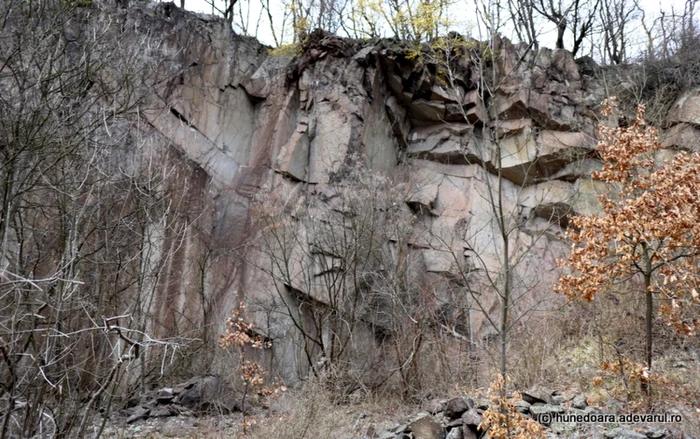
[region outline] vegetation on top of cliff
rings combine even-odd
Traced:
[[[636,104],[645,104],[649,109],[648,120],[659,125],[674,99],[685,89],[698,84],[697,52],[698,38],[696,1],[686,0],[682,8],[661,6],[661,11],[654,11],[638,0],[571,0],[555,2],[533,0],[455,2],[451,1],[299,0],[248,2],[233,0],[205,0],[212,8],[212,12],[222,15],[235,30],[245,35],[270,38],[276,54],[299,57],[300,68],[295,66],[290,77],[294,77],[318,56],[315,49],[325,52],[324,48],[317,47],[319,32],[323,32],[327,41],[330,35],[338,35],[343,45],[355,47],[355,52],[372,45],[379,50],[387,49],[410,59],[432,59],[445,48],[444,39],[452,40],[451,35],[463,34],[470,45],[486,47],[488,41],[496,37],[511,41],[522,49],[536,51],[541,47],[552,46],[570,51],[575,58],[594,60],[604,66],[626,66],[622,69],[593,70],[604,75],[611,94],[619,96],[621,106],[632,118]],[[183,8],[190,3],[180,0]]]
[[[549,46],[570,50],[575,57],[590,56],[604,63],[624,64],[642,55],[647,58],[667,58],[684,49],[693,47],[695,40],[695,1],[689,0],[681,7],[662,4],[658,11],[638,0],[597,0],[593,1],[573,0],[550,2],[544,0],[484,1],[466,1],[460,2],[441,0],[422,1],[412,0],[389,1],[365,0],[340,1],[336,0],[297,0],[250,2],[235,0],[205,0],[212,8],[212,12],[222,15],[237,31],[249,35],[267,37],[274,46],[302,42],[313,29],[321,29],[334,34],[357,39],[370,39],[380,37],[390,37],[413,42],[428,42],[451,31],[475,35],[482,40],[498,33],[518,43],[523,43],[534,48]],[[181,7],[187,7],[191,2],[180,0]]]

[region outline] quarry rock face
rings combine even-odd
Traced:
[[[200,232],[182,244],[179,270],[170,269],[167,287],[156,290],[152,311],[160,336],[207,331],[210,338],[223,331],[230,310],[244,302],[258,329],[275,343],[269,355],[279,373],[288,380],[304,375],[312,363],[324,359],[318,348],[301,343],[297,322],[313,319],[311,308],[322,310],[335,306],[324,278],[347,268],[349,257],[333,244],[352,227],[362,211],[375,210],[407,219],[403,238],[387,233],[387,240],[375,246],[397,263],[410,264],[410,283],[431,286],[437,308],[464,308],[460,318],[438,322],[460,336],[475,339],[493,331],[483,313],[497,313],[500,302],[487,273],[498,273],[503,267],[503,243],[493,207],[497,201],[504,214],[512,257],[519,261],[511,270],[520,290],[531,297],[524,306],[547,305],[559,300],[550,290],[558,275],[555,261],[569,249],[562,239],[569,215],[597,212],[597,196],[606,189],[590,175],[601,166],[593,154],[596,143],[594,121],[587,117],[597,105],[586,98],[602,93],[584,79],[570,53],[562,50],[534,50],[499,40],[485,70],[479,71],[470,60],[482,56],[468,45],[452,73],[445,73],[436,60],[410,58],[391,42],[366,43],[344,40],[315,31],[297,58],[277,56],[255,40],[235,35],[223,21],[178,10],[173,4],[160,4],[150,9],[124,11],[126,24],[155,28],[174,75],[155,88],[144,117],[163,138],[163,144],[180,152],[182,159],[207,176],[202,188],[204,211],[194,224]],[[375,312],[388,304],[368,300],[355,310],[365,324],[349,345],[357,357],[366,358],[382,343],[378,328],[391,325]],[[692,93],[676,105],[670,120],[677,125],[667,139],[668,147],[684,146],[696,131],[698,96]],[[287,235],[290,246],[264,247],[250,241],[271,230],[286,230],[277,224],[295,224]],[[386,186],[397,192],[373,193],[364,176],[370,174],[397,180]],[[340,295],[372,290],[359,275],[337,289]],[[260,225],[258,211],[275,205],[281,206],[275,221]],[[455,302],[455,295],[469,298],[466,285],[484,301],[480,307]],[[330,336],[331,326],[314,335],[320,340]],[[280,260],[285,260],[287,275],[280,274]],[[499,83],[486,84],[494,71]],[[445,437],[431,430],[426,437]],[[385,272],[384,261],[373,272]],[[206,267],[200,277],[196,267]]]

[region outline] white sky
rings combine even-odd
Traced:
[[[240,0],[234,7],[248,17],[248,34],[255,36],[263,43],[274,46],[274,41],[266,13],[261,13],[261,0]],[[475,25],[474,0],[456,0],[450,6],[450,30],[454,30],[464,35],[470,35],[478,39],[478,31]],[[645,21],[650,24],[660,16],[662,9],[669,16],[674,10],[676,14],[682,14],[684,7],[685,0],[639,0],[639,4],[645,10]],[[633,46],[644,47],[644,35],[639,19],[641,14],[636,14],[636,18],[629,26],[631,52],[637,52]],[[212,1],[218,8],[223,9],[223,0],[186,0],[186,9],[212,14]],[[285,10],[283,0],[264,0],[270,2],[273,19],[278,38]],[[556,37],[554,26],[549,23],[543,22],[541,27],[542,31],[538,39],[541,46],[553,47]],[[234,24],[234,30],[242,34],[240,25]],[[503,31],[505,36],[515,40],[514,36],[507,35],[509,31]],[[291,42],[290,36],[286,35],[284,43]],[[585,55],[591,53],[589,49],[577,56]],[[391,36],[387,29],[384,36]],[[259,24],[256,32],[255,27],[259,19]],[[569,41],[566,48],[572,48]],[[287,32],[291,31],[287,22]],[[594,53],[594,58],[599,58],[598,54]],[[630,4],[633,0],[627,0]],[[573,0],[562,0],[565,2]]]

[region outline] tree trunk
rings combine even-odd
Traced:
[[[566,31],[567,24],[566,17],[562,17],[559,22],[557,28],[557,34],[556,49],[564,49],[564,35]]]
[[[648,369],[651,370],[652,366],[652,331],[653,309],[653,294],[650,290],[650,275],[645,275],[646,301],[646,317],[645,321],[646,331],[646,344],[645,346],[646,362]]]
[[[653,309],[653,297],[651,289],[651,280],[652,270],[651,261],[648,248],[645,244],[643,247],[644,253],[644,283],[646,300],[645,319],[645,349],[646,365],[649,372],[651,372],[652,366],[652,331]],[[648,381],[644,382],[641,383],[641,390],[649,396],[651,395],[651,389]]]

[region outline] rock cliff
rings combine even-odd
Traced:
[[[491,48],[455,36],[448,49],[425,50],[421,55],[393,41],[347,41],[320,32],[312,33],[297,57],[277,56],[258,42],[234,34],[222,20],[183,11],[169,3],[118,12],[125,29],[146,29],[161,43],[173,74],[156,88],[144,115],[164,148],[176,149],[187,164],[196,194],[193,201],[201,210],[182,243],[161,243],[174,249],[152,303],[153,329],[158,335],[220,333],[231,309],[243,301],[260,332],[273,341],[270,364],[288,379],[295,379],[332,355],[335,338],[350,358],[375,358],[397,324],[389,311],[400,290],[421,292],[429,296],[419,307],[431,308],[432,325],[462,341],[476,342],[495,330],[490,323],[500,308],[499,290],[507,276],[518,298],[513,311],[521,313],[557,302],[550,289],[557,276],[556,260],[568,250],[562,238],[569,214],[595,212],[602,185],[590,178],[599,165],[595,153],[595,112],[605,93],[594,77],[582,74],[570,53],[562,50],[535,50],[498,40]],[[691,95],[673,110],[667,146],[688,148],[697,129],[697,96]],[[364,218],[371,210],[393,224],[369,239],[367,254],[350,253],[338,244],[350,234],[355,245],[366,237],[360,229],[376,219]],[[362,304],[350,307],[336,303],[351,297]]]

